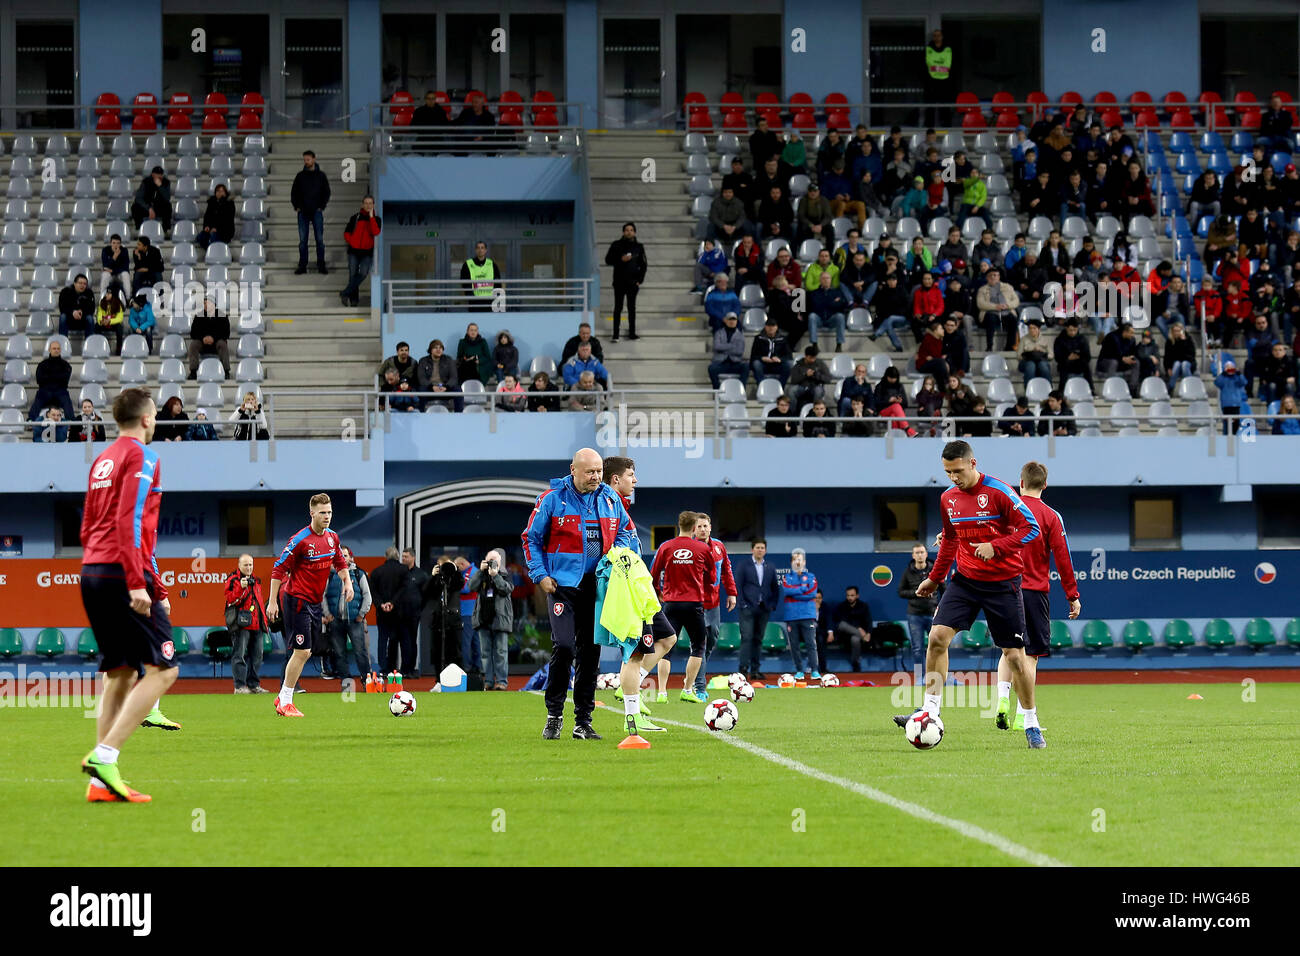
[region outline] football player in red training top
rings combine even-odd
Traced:
[[[1079,593],[1068,547],[1068,540],[1061,515],[1042,501],[1042,493],[1047,485],[1047,467],[1033,460],[1022,467],[1020,482],[1021,499],[1034,515],[1042,533],[1022,550],[1024,565],[1022,591],[1026,625],[1025,644],[1028,681],[1031,687],[1035,685],[1037,659],[1050,655],[1050,562],[1054,556],[1062,587],[1069,602],[1069,619],[1077,619],[1081,610]],[[998,708],[994,726],[1003,730],[1011,728],[1010,707],[1011,671],[1004,654],[998,668]],[[1014,729],[1026,729],[1027,725],[1023,706],[1019,704]]]
[[[283,633],[291,655],[286,664],[283,684],[276,700],[276,713],[282,716],[303,717],[293,702],[295,685],[313,649],[322,639],[321,605],[331,571],[338,572],[342,583],[342,600],[346,603],[352,601],[353,593],[347,562],[342,554],[338,534],[328,529],[333,514],[329,495],[322,493],[313,496],[309,502],[310,524],[292,536],[273,567],[266,617],[273,622],[283,614]]]
[[[149,802],[150,796],[133,791],[122,779],[117,763],[121,748],[177,677],[167,595],[154,557],[161,495],[158,454],[147,447],[154,434],[157,409],[147,390],[128,387],[113,402],[113,416],[119,427],[119,436],[91,465],[80,536],[84,554],[80,585],[86,615],[98,641],[105,683],[95,749],[82,760],[82,769],[93,778],[86,797],[90,802]]]
[[[970,445],[964,441],[947,442],[941,455],[944,471],[955,486],[942,493],[943,540],[932,570],[915,591],[920,599],[931,595],[956,561],[956,571],[936,610],[927,647],[926,690],[922,711],[938,716],[942,692],[948,676],[948,647],[957,632],[968,629],[982,610],[994,645],[1002,648],[1019,699],[1025,711],[1026,733],[1030,748],[1045,748],[1034,710],[1033,691],[1025,661],[1025,618],[1021,592],[1022,548],[1042,534],[1036,519],[1013,488],[999,479],[979,472]],[[904,727],[909,715],[895,715],[895,723]]]
[[[720,630],[720,599],[723,592],[727,594],[727,611],[733,611],[737,602],[737,591],[728,554],[722,542],[711,536],[711,519],[709,515],[697,512],[697,517],[694,536],[709,546],[713,554],[715,572],[713,580],[714,588],[711,599],[705,602],[704,611],[708,635],[703,663],[697,675],[695,687],[697,694],[707,694],[707,658],[713,653]]]
[[[695,691],[695,680],[704,658],[707,635],[703,605],[716,593],[714,554],[707,544],[693,537],[696,519],[695,512],[682,511],[677,519],[678,535],[660,545],[650,569],[651,577],[663,603],[663,611],[669,623],[678,634],[686,630],[690,640],[690,651],[680,700],[707,702],[707,695]]]

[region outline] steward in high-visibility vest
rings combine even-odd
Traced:
[[[465,287],[466,292],[474,301],[470,308],[477,311],[490,308],[496,282],[502,278],[499,269],[492,259],[488,257],[486,244],[481,241],[475,244],[474,257],[465,259],[460,272],[460,277]]]
[[[491,296],[492,292],[495,267],[492,258],[487,258],[481,265],[471,258],[466,260],[465,265],[468,270],[472,294],[476,296]]]
[[[954,99],[951,79],[953,55],[951,47],[944,45],[942,32],[936,29],[932,34],[930,43],[925,47],[926,74],[924,80],[924,102],[934,104],[928,110],[922,109],[920,118],[923,125],[928,121],[933,126],[947,125],[949,110],[936,104]]]

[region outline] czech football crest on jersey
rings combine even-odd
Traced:
[[[977,496],[977,504],[980,509],[988,508],[989,498],[987,494],[981,494]]]

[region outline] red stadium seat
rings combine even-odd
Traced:
[[[443,91],[434,91],[435,103],[441,106],[448,119],[451,119],[451,112],[450,99],[448,94]]]
[[[500,104],[519,104],[523,102],[523,98],[518,92],[511,90],[506,90],[501,93],[498,102]]]
[[[486,100],[483,93],[476,89],[471,89],[466,92],[463,102],[467,106],[475,96],[482,97]]]
[[[1186,96],[1183,92],[1174,90],[1167,93],[1163,100],[1163,104],[1166,111],[1172,114],[1185,107],[1188,101]]]
[[[402,127],[409,126],[412,122],[414,110],[414,97],[407,91],[396,91],[390,99],[390,122],[395,127]]]
[[[1158,129],[1160,126],[1160,122],[1156,113],[1153,109],[1143,109],[1138,111],[1135,117],[1134,124],[1135,128],[1140,129],[1149,129],[1153,128]]]
[[[1100,116],[1100,120],[1104,128],[1108,129],[1115,126],[1122,126],[1123,122],[1122,115],[1118,109],[1114,108],[1102,110]]]
[[[694,105],[702,107],[707,103],[707,98],[704,93],[697,91],[690,91],[683,98],[683,103],[688,110]]]
[[[1117,104],[1117,99],[1114,93],[1106,90],[1097,92],[1093,99],[1094,103],[1106,106]]]
[[[961,125],[961,129],[979,130],[983,130],[987,128],[987,124],[985,116],[980,112],[968,112],[963,115]]]
[[[498,121],[499,125],[520,128],[524,126],[523,113],[522,107],[514,107],[507,105],[500,107]]]
[[[791,125],[793,129],[803,131],[814,131],[818,129],[818,125],[814,113],[809,111],[796,111],[793,116]]]
[[[190,93],[178,92],[172,94],[168,100],[168,110],[169,116],[173,113],[178,113],[188,117],[193,115],[193,101]]]
[[[96,124],[96,130],[102,132],[113,132],[120,131],[122,127],[120,116],[114,113],[106,113],[98,117]]]
[[[747,121],[743,110],[729,110],[723,113],[722,124],[723,130],[729,132],[746,132],[748,129]]]
[[[534,128],[544,131],[551,131],[557,129],[559,125],[558,121],[557,112],[554,107],[535,107],[533,113],[533,124]]]
[[[832,107],[843,106],[847,108],[848,104],[848,99],[845,94],[837,92],[833,92],[826,95],[824,103],[828,108]]]
[[[1253,92],[1247,90],[1236,92],[1233,102],[1237,107],[1254,106],[1258,105],[1258,101]]]
[[[228,128],[226,114],[228,103],[226,98],[222,93],[212,92],[207,95],[204,100],[204,114],[201,129],[205,132],[225,132]]]
[[[540,89],[534,92],[533,99],[533,103],[550,103],[552,104],[556,102],[555,96],[550,90]]]
[[[169,110],[166,125],[167,132],[187,133],[192,131],[192,120],[188,114]]]
[[[1177,109],[1172,112],[1170,123],[1170,129],[1176,131],[1195,130],[1196,124],[1191,112],[1187,109]]]
[[[155,132],[158,127],[156,116],[150,114],[135,112],[132,117],[131,130],[137,132]]]
[[[1027,95],[1026,101],[1032,105],[1032,110],[1033,118],[1037,119],[1044,113],[1046,108],[1050,101],[1045,93],[1041,91],[1033,91]]]
[[[775,93],[765,92],[757,95],[756,100],[757,105],[756,113],[758,119],[766,119],[771,129],[776,130],[781,129],[783,125],[778,97]]]
[[[849,110],[829,109],[826,115],[826,129],[847,130],[853,126]]]
[[[1014,130],[1021,124],[1019,114],[1013,110],[1002,110],[997,113],[995,124],[996,128],[1000,130]]]
[[[688,129],[695,131],[704,131],[711,132],[713,129],[712,119],[707,109],[693,108],[690,112],[688,120]]]
[[[1083,96],[1076,91],[1071,90],[1061,95],[1059,102],[1062,107],[1068,107],[1071,112],[1073,107],[1083,102]]]
[[[733,104],[735,108],[743,108],[744,98],[741,93],[734,91],[729,91],[721,95],[720,101],[725,108]]]
[[[959,114],[966,115],[979,112],[979,99],[977,95],[972,92],[966,91],[961,91],[956,98],[957,110]]]
[[[244,94],[241,103],[241,107],[237,122],[237,130],[245,132],[260,132],[263,127],[263,115],[265,104],[262,95],[256,92],[249,92]]]
[[[158,99],[153,93],[139,93],[133,98],[132,105],[132,114],[142,113],[156,118],[158,110]]]
[[[992,98],[992,104],[995,110],[1000,106],[1016,102],[1015,97],[1010,92],[1004,91],[997,91]]]
[[[1135,112],[1144,106],[1153,104],[1151,93],[1140,90],[1132,93],[1129,98],[1130,103],[1134,104],[1136,108]]]
[[[1259,127],[1261,119],[1261,110],[1258,108],[1239,108],[1237,111],[1237,125],[1244,128],[1252,130]]]
[[[97,118],[101,118],[107,115],[120,116],[120,99],[116,94],[110,93],[102,93],[96,98],[94,114]]]

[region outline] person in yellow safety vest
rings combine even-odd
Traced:
[[[924,98],[926,103],[933,104],[945,103],[955,99],[954,86],[951,80],[953,55],[951,47],[944,45],[942,30],[935,29],[931,35],[931,41],[925,48],[926,75],[924,82]],[[931,105],[928,110],[922,109],[920,113],[923,125],[927,111],[930,117],[930,125],[937,127],[949,124],[949,109],[945,106]]]
[[[468,308],[472,311],[490,311],[496,282],[502,278],[499,267],[487,254],[487,244],[481,240],[475,243],[474,257],[465,260],[461,268],[460,277],[465,286],[466,294],[471,300]]]

